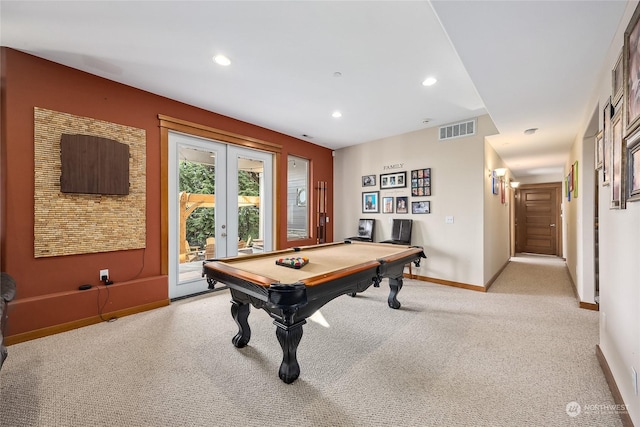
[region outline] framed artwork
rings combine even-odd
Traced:
[[[628,197],[627,201],[631,202],[640,201],[640,129],[627,138],[627,184],[628,192],[627,190]]]
[[[605,106],[603,112],[603,122],[604,126],[603,133],[603,163],[602,167],[603,183],[604,186],[609,186],[611,144],[611,124],[612,110],[610,101],[610,97]]]
[[[573,175],[573,166],[572,164],[568,175],[568,187],[569,193],[572,193],[573,191],[573,182],[574,184]]]
[[[376,213],[380,212],[380,208],[379,201],[380,191],[366,191],[362,193],[362,213]]]
[[[500,180],[500,192],[501,204],[505,204],[505,182],[502,178],[502,180]]]
[[[370,192],[362,192],[362,213],[379,213],[379,191],[374,191]]]
[[[394,197],[383,197],[383,208],[382,213],[394,213]]]
[[[499,194],[499,178],[497,175],[495,170],[493,170],[492,173],[492,194],[497,195]]]
[[[578,196],[578,161],[576,160],[573,165],[572,168],[573,188],[573,198],[577,198]]]
[[[396,213],[401,214],[409,213],[408,212],[408,197],[404,196],[400,197],[396,197]]]
[[[622,52],[621,52],[614,68],[612,71],[612,87],[613,105],[616,106],[622,97],[624,84],[623,85],[624,77],[622,60],[623,56]]]
[[[639,48],[640,36],[640,27],[639,23],[640,7],[636,8],[624,34],[623,60],[624,74],[624,103],[626,111],[625,118],[625,133],[628,134],[637,128],[640,123],[640,52]]]
[[[602,169],[603,161],[603,135],[604,133],[605,132],[601,131],[597,134],[595,144],[595,170],[599,170]]]
[[[411,194],[413,197],[428,196],[432,196],[431,189],[431,168],[424,168],[424,169],[411,170]]]
[[[406,171],[404,172],[400,172],[384,174],[380,174],[380,189],[402,188],[406,187]]]
[[[612,133],[611,156],[611,172],[610,176],[611,184],[611,199],[610,208],[615,209],[619,209],[624,208],[624,200],[623,196],[624,192],[623,169],[624,154],[622,150],[623,148],[623,137],[622,114],[622,110],[619,110],[612,120]]]
[[[366,176],[362,176],[362,186],[364,187],[371,186],[375,186],[376,184],[376,175],[364,175]]]
[[[429,214],[431,213],[430,206],[430,201],[413,201],[411,204],[412,210],[412,214]]]

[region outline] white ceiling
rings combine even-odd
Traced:
[[[500,134],[488,139],[517,177],[560,172],[589,107],[588,102],[597,81],[606,54],[626,6],[624,1],[192,1],[0,1],[0,44],[144,90],[335,149],[490,113]],[[211,58],[221,52],[232,60],[230,67],[220,67]],[[439,79],[436,85],[427,88],[420,84],[428,75]],[[527,128],[540,128],[536,135],[523,135]],[[330,115],[337,109],[344,115],[337,120]]]

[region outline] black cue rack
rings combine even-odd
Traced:
[[[316,220],[317,240],[317,244],[326,243],[327,239],[327,181],[318,181],[317,188],[316,186],[317,201],[316,205],[317,207]]]

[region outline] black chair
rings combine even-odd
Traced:
[[[349,237],[348,240],[363,241],[369,242],[373,242],[374,232],[374,228],[375,220],[371,219],[360,219],[358,227],[358,235],[353,237]]]
[[[411,241],[412,219],[393,219],[391,239],[383,241],[382,243],[389,243],[403,245],[411,245]]]
[[[4,344],[4,335],[7,319],[7,303],[11,301],[15,297],[16,289],[16,281],[8,274],[3,271],[0,275],[0,368],[1,368],[7,356],[7,350]]]
[[[412,219],[393,219],[391,239],[383,241],[382,243],[386,243],[402,245],[411,245],[411,241]],[[409,277],[413,278],[412,270],[412,266],[409,262]]]

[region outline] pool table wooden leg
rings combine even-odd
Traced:
[[[403,281],[402,276],[398,278],[389,278],[389,283],[390,291],[388,299],[388,306],[394,309],[399,309],[401,305],[397,298],[396,298],[403,285]]]
[[[299,377],[300,369],[297,359],[297,348],[302,337],[303,333],[303,325],[307,322],[304,320],[289,326],[282,324],[277,321],[273,323],[277,326],[276,331],[276,335],[283,351],[283,359],[279,369],[279,376],[282,381],[288,384],[292,383]]]
[[[247,303],[242,303],[232,300],[231,311],[232,316],[238,326],[239,330],[237,334],[233,337],[232,342],[237,348],[241,348],[247,345],[251,336],[251,330],[248,323],[248,316],[250,312],[250,305]]]

